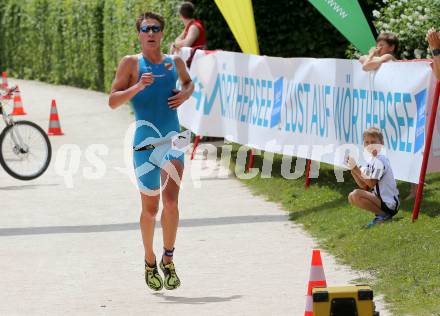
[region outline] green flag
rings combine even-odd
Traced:
[[[371,47],[375,46],[375,40],[371,30],[362,10],[357,0],[310,0],[308,1],[335,26],[353,45],[363,53],[366,55]]]

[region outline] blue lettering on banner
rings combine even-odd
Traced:
[[[379,93],[379,119],[380,129],[383,133],[384,137],[385,146],[389,148],[390,147],[390,143],[387,130],[386,127],[387,120],[386,119],[386,107],[385,96],[384,94],[381,90]]]
[[[425,134],[426,110],[426,99],[427,93],[426,88],[415,95],[416,104],[417,106],[417,113],[416,128],[414,146],[414,153],[418,152],[424,145]]]
[[[330,115],[330,110],[327,105],[328,105],[327,100],[327,96],[330,95],[331,87],[327,85],[325,85],[323,91],[323,97],[322,108],[323,110],[322,115],[319,116],[323,118],[323,123],[321,126],[321,119],[320,122],[320,136],[323,137],[325,133],[326,138],[327,136],[328,138],[328,134],[329,126],[328,119]]]
[[[267,114],[268,114],[269,110],[271,107],[271,101],[270,96],[272,95],[273,97],[273,94],[270,93],[273,88],[271,79],[267,81],[266,98],[266,107],[264,115],[263,125],[264,127],[268,127],[269,126],[269,122]]]
[[[407,139],[405,152],[411,152],[412,146],[412,142],[411,144],[409,140],[410,138],[410,133],[411,127],[415,126],[414,125],[414,121],[413,117],[410,117],[408,112],[407,105],[407,104],[411,104],[412,101],[411,94],[407,93],[403,93],[403,106],[405,113],[406,120],[407,132],[406,139]]]
[[[314,134],[317,135],[318,135],[318,105],[319,101],[318,99],[319,95],[319,91],[318,90],[317,85],[314,85],[314,92],[313,103],[311,121],[311,125],[310,123],[311,128],[311,132],[313,133],[313,129],[315,131]],[[315,129],[312,128],[314,128],[315,125]],[[318,97],[317,95],[318,92]]]
[[[298,91],[299,97],[298,95],[299,107],[302,115],[302,119],[301,124],[298,125],[299,132],[302,133],[304,129],[304,124],[307,130],[307,123],[305,122],[306,118],[304,112],[304,107],[308,108],[309,102],[308,104],[309,97],[308,99],[309,93],[311,88],[309,83],[304,83],[303,85],[299,85],[299,88],[303,86],[303,89],[299,90]],[[304,104],[300,101],[304,99],[305,99],[305,100]],[[300,97],[304,94],[305,94],[305,98]]]
[[[393,150],[397,150],[397,146],[398,136],[396,124],[394,122],[393,118],[390,113],[389,109],[391,106],[393,102],[392,92],[388,92],[387,96],[386,105],[388,122],[392,127],[394,131],[394,136],[395,137],[391,136],[391,147]]]
[[[275,81],[274,86],[274,101],[271,116],[271,122],[270,127],[272,128],[280,124],[281,120],[282,97],[283,95],[283,77],[282,77]]]
[[[371,90],[359,87],[354,87],[350,84],[339,86],[289,80],[283,77],[274,80],[239,75],[223,71],[212,78],[208,89],[197,77],[193,78],[195,89],[192,96],[195,100],[195,110],[206,116],[212,115],[214,107],[219,106],[215,113],[219,113],[225,119],[262,128],[273,128],[281,125],[284,132],[299,135],[311,135],[321,138],[333,137],[338,141],[345,143],[362,144],[364,130],[373,125],[383,132],[385,146],[393,151],[418,153],[424,146],[426,118],[427,88],[414,95],[407,91]]]
[[[195,87],[194,91],[192,95],[196,100],[196,110],[199,111],[202,99],[203,93],[203,85],[199,82],[197,77],[196,76],[193,80],[193,82]]]
[[[351,138],[353,143],[357,143],[359,142],[357,130],[356,125],[357,127],[357,122],[359,115],[358,113],[359,109],[359,92],[356,88],[353,92],[353,110],[351,124],[351,133],[352,137]]]

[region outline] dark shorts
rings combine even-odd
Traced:
[[[381,200],[381,210],[387,214],[391,216],[393,216],[397,214],[399,208],[399,204],[400,203],[396,202],[397,207],[395,209],[391,209],[387,206],[385,202]]]

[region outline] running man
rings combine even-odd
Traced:
[[[152,290],[159,291],[164,285],[167,290],[175,289],[180,286],[180,281],[176,273],[173,261],[173,255],[179,219],[178,200],[180,182],[183,172],[183,152],[171,150],[171,137],[179,133],[180,127],[176,109],[193,94],[194,86],[183,62],[179,57],[163,55],[160,48],[165,24],[163,17],[153,12],[147,12],[140,15],[136,22],[137,31],[142,50],[139,54],[126,56],[120,61],[112,87],[109,99],[109,106],[114,109],[131,100],[136,120],[136,130],[134,136],[133,162],[140,192],[142,207],[140,219],[140,225],[145,253],[145,281]],[[164,280],[158,272],[156,257],[153,248],[153,240],[156,217],[159,207],[160,193],[162,193],[163,210],[161,216],[161,222],[163,233],[164,252],[160,260],[160,267],[164,275]],[[176,90],[177,78],[181,81],[182,91]]]

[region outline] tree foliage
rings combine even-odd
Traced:
[[[150,11],[158,12],[165,17],[166,25],[163,50],[168,50],[168,45],[182,28],[181,22],[177,18],[177,11],[180,1],[175,0],[113,0],[0,0],[0,65],[3,70],[8,70],[10,75],[26,79],[34,79],[57,84],[67,84],[91,89],[109,91],[119,61],[125,55],[140,52],[135,25],[135,21],[141,12]]]
[[[431,55],[430,54],[425,36],[429,28],[434,27],[440,27],[439,23],[440,19],[440,0],[383,0],[385,6],[380,10],[374,12],[375,18],[375,24],[379,31],[390,32],[394,32],[398,37],[400,41],[401,51],[400,49],[401,57],[405,59],[424,58]]]

